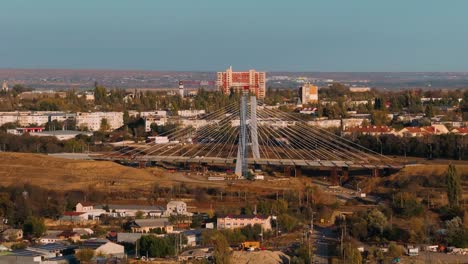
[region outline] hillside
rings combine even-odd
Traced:
[[[49,189],[58,190],[87,189],[91,186],[95,188],[110,188],[117,190],[125,191],[139,189],[148,189],[157,178],[154,174],[148,171],[122,166],[112,162],[100,161],[89,161],[62,159],[38,154],[16,153],[0,153],[0,184],[5,186],[29,183]]]

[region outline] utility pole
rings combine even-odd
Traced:
[[[314,228],[313,224],[314,220],[314,212],[312,212],[311,216],[310,227],[310,231],[309,238],[310,236],[309,243],[309,254],[310,264],[314,263],[315,258],[315,254],[312,251],[311,245],[313,237]]]

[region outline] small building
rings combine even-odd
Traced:
[[[78,212],[89,212],[93,210],[94,208],[93,204],[85,202],[81,202],[83,203],[77,203],[75,207],[75,211]]]
[[[88,218],[88,214],[84,212],[77,212],[69,211],[67,212],[63,212],[65,213],[61,216],[60,221],[64,221],[77,223],[86,221],[90,218]]]
[[[185,251],[181,253],[178,257],[178,261],[180,262],[198,260],[202,260],[211,259],[213,255],[213,253],[212,249],[208,248],[201,248],[197,249],[194,249]]]
[[[187,206],[185,202],[181,201],[170,201],[167,205],[165,213],[165,216],[176,215],[184,215],[191,216],[192,214],[188,212],[187,211]]]
[[[135,217],[137,212],[143,212],[144,216],[151,217],[160,217],[165,211],[164,207],[158,206],[136,205],[120,205],[110,204],[108,205],[98,205],[94,207],[94,211],[100,210],[102,213],[110,215],[113,217]]]
[[[85,249],[90,249],[94,250],[95,254],[96,255],[100,255],[116,257],[122,258],[125,256],[124,247],[124,246],[114,243],[106,239],[90,239],[85,241],[84,241],[80,247],[80,250]]]
[[[187,230],[182,232],[183,234],[187,239],[187,246],[192,247],[199,246],[201,243],[201,234],[202,234],[201,230],[197,229],[193,229],[191,230]]]
[[[7,133],[17,135],[21,135],[27,133],[38,133],[43,132],[44,128],[45,127],[26,127],[28,128],[17,127],[19,128],[7,129]]]
[[[390,127],[386,126],[356,126],[354,127],[349,127],[344,130],[344,135],[360,134],[376,136],[387,134],[394,134],[394,129]]]
[[[130,226],[133,233],[150,233],[155,230],[160,229],[165,232],[168,233],[172,233],[173,231],[173,225],[171,225],[168,218],[157,218],[153,219],[137,219],[132,222]]]
[[[63,231],[57,235],[58,238],[62,240],[69,240],[74,242],[75,243],[81,240],[81,236],[76,232],[72,231]]]
[[[63,232],[64,231],[54,230],[48,230],[46,234],[38,239],[38,242],[41,244],[47,244],[56,243],[65,240],[65,239],[66,238],[57,236]]]
[[[359,93],[370,92],[371,90],[371,88],[369,87],[362,87],[352,86],[354,87],[349,87],[349,91],[352,93]]]
[[[94,231],[92,229],[88,228],[74,228],[71,230],[77,233],[82,236],[89,235],[93,235],[94,233]]]
[[[79,131],[67,130],[54,130],[56,131],[51,131],[31,132],[30,134],[31,136],[46,137],[54,137],[58,139],[59,140],[67,140],[72,139],[79,135],[91,136],[94,135],[90,132]]]
[[[253,225],[257,224],[261,225],[263,230],[267,231],[272,229],[271,222],[271,216],[255,215],[234,215],[230,214],[230,215],[221,216],[217,218],[217,230],[229,229],[242,228],[249,225]]]
[[[116,241],[119,243],[123,243],[134,244],[145,234],[139,233],[117,233],[117,237]]]
[[[23,230],[19,229],[5,229],[1,234],[2,238],[7,241],[17,241],[22,239],[23,237]]]

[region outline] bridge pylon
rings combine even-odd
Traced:
[[[248,116],[248,89],[246,93],[244,89],[244,92],[241,98],[240,111],[240,126],[239,141],[237,157],[236,161],[235,174],[240,177],[247,179],[249,175],[247,160],[249,144],[251,147],[252,155],[254,159],[259,159],[260,155],[258,139],[257,109],[257,102],[255,96],[250,96],[250,116]],[[250,138],[251,142],[248,142],[248,126],[250,131]]]

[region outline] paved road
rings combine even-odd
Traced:
[[[315,247],[316,249],[314,259],[314,263],[321,264],[328,264],[328,260],[329,256],[328,251],[328,246],[330,242],[336,240],[336,239],[335,235],[330,228],[325,228],[319,227],[314,225],[314,232],[313,236],[315,243]]]

